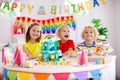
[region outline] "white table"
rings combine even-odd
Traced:
[[[115,69],[116,65],[115,63],[116,59],[116,56],[109,56],[111,60],[110,61],[108,64],[96,65],[83,66],[69,65],[55,65],[51,66],[43,65],[39,65],[33,68],[26,68],[11,66],[7,66],[2,64],[2,66],[3,68],[8,70],[8,71],[10,70],[20,72],[25,72],[34,73],[32,74],[37,73],[48,73],[52,74],[59,73],[64,73],[68,72],[72,74],[73,73],[76,72],[90,71],[94,70],[101,69],[102,73],[103,72],[102,76],[103,80],[116,80],[115,76],[116,78],[116,67]],[[54,78],[55,77],[51,76],[47,79],[50,80],[54,80]],[[72,76],[74,75],[72,75],[68,78],[71,80],[73,78],[76,78]],[[34,80],[34,78],[31,78],[31,80]]]

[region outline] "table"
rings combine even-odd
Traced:
[[[24,77],[25,80],[27,79],[28,80],[40,80],[38,79],[47,80],[62,80],[60,79],[69,80],[73,80],[77,79],[84,80],[88,77],[92,77],[97,80],[98,76],[104,80],[116,80],[116,67],[115,69],[116,65],[115,63],[116,59],[116,56],[112,56],[114,55],[108,57],[110,57],[110,62],[106,64],[92,65],[85,66],[71,65],[55,65],[51,66],[45,65],[40,65],[36,66],[33,68],[25,68],[13,66],[7,66],[2,64],[4,75],[7,75],[8,77],[12,74],[9,73],[16,73],[17,80],[22,80],[23,78],[21,77]],[[14,76],[16,75],[11,75]]]

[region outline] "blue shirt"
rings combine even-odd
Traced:
[[[93,44],[90,46],[87,45],[85,41],[84,41],[77,46],[83,46],[89,48],[95,47],[96,46],[96,42],[94,41],[93,40]]]

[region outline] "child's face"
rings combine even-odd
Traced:
[[[64,27],[60,32],[60,36],[61,40],[67,41],[68,40],[69,40],[70,35],[70,31],[68,27]]]
[[[95,36],[95,34],[93,30],[91,29],[86,29],[83,34],[84,39],[87,40],[94,40]]]
[[[30,39],[35,39],[36,40],[40,35],[40,27],[37,25],[34,26],[33,25],[30,31]]]

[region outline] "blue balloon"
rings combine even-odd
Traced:
[[[94,0],[94,8],[96,5],[99,6],[99,4],[97,0]]]

